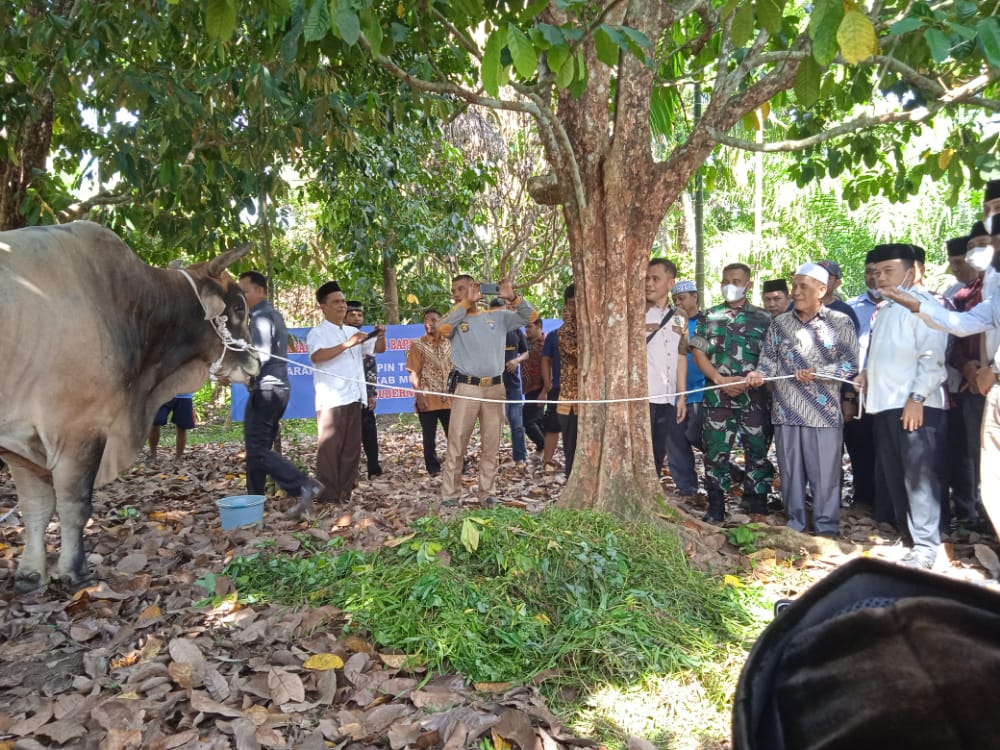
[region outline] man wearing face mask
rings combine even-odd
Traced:
[[[979,434],[986,397],[978,391],[977,374],[982,361],[981,347],[984,343],[983,334],[968,337],[949,337],[946,362],[948,368],[949,408],[947,413],[948,425],[949,487],[943,499],[942,526],[953,516],[959,526],[973,527],[978,525],[979,476],[978,461],[980,442]],[[945,292],[945,297],[950,300],[956,310],[967,311],[982,301],[982,269],[977,270],[966,261],[969,236],[949,239],[946,244],[950,271],[956,279],[956,285]]]
[[[1000,180],[992,180],[987,183],[984,192],[983,215],[983,222],[987,230],[991,236],[1000,236]]]
[[[984,369],[992,373],[992,384],[987,383],[985,378],[976,377],[980,392],[985,394],[985,404],[980,434],[981,440],[979,459],[981,500],[995,531],[1000,532],[1000,373],[1000,347],[987,347],[983,355],[986,362]],[[957,336],[972,337],[983,332],[994,332],[1000,329],[1000,294],[995,293],[967,312],[950,311],[918,297],[892,291],[885,295],[912,312],[934,330],[945,330]],[[991,269],[1000,273],[1000,253],[994,252]],[[992,238],[994,251],[1000,234]],[[973,239],[968,246],[973,248]],[[980,248],[986,245],[976,243]]]
[[[879,305],[873,320],[866,368],[857,379],[858,389],[864,389],[865,407],[873,415],[876,455],[876,513],[883,499],[889,500],[901,532],[904,523],[914,546],[900,562],[909,566],[929,569],[934,565],[939,551],[942,480],[946,474],[945,463],[946,414],[942,385],[946,376],[944,360],[948,336],[920,324],[904,307],[887,301]],[[883,297],[893,298],[895,290],[902,289],[920,301],[940,307],[932,294],[922,287],[914,285],[914,247],[908,244],[884,244],[875,247],[868,257],[875,265],[875,280]]]
[[[1000,272],[995,261],[997,243],[987,230],[984,222],[976,221],[971,229],[967,245],[966,262],[975,270],[983,269],[982,300],[988,299],[1000,290]],[[984,347],[975,376],[978,384],[979,391],[985,395],[993,385],[993,371],[989,364],[988,354],[996,351],[1000,346],[1000,330],[990,329],[981,334],[981,342]]]
[[[767,497],[775,471],[767,456],[773,434],[770,419],[768,394],[764,387],[749,388],[744,375],[755,369],[771,316],[763,309],[749,304],[747,297],[751,272],[746,264],[734,263],[724,267],[722,277],[722,291],[725,303],[708,309],[698,323],[690,343],[695,364],[710,382],[723,387],[707,391],[705,397],[705,421],[703,433],[706,489],[710,506],[703,520],[713,523],[723,522],[725,514],[725,494],[730,488],[730,456],[735,442],[738,438],[743,448],[745,461],[744,496],[752,515],[766,515]]]
[[[853,478],[853,495],[849,502],[850,506],[862,506],[873,510],[875,503],[875,457],[873,417],[865,411],[859,419],[858,396],[852,389],[842,391],[842,411],[844,418],[844,443],[851,461]],[[875,263],[871,260],[874,254],[869,251],[864,268],[864,276],[866,291],[848,303],[858,319],[859,367],[864,370],[867,355],[872,319],[877,305],[881,300],[881,294],[876,287],[875,276]],[[891,513],[889,517],[875,518],[879,522],[891,522]]]

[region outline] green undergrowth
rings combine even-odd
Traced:
[[[241,601],[337,606],[350,615],[350,629],[367,633],[381,648],[399,650],[426,663],[432,670],[461,672],[475,682],[525,682],[547,670],[558,670],[552,689],[563,695],[591,693],[603,685],[625,686],[660,676],[695,683],[707,702],[724,711],[749,643],[759,630],[764,609],[757,590],[699,572],[689,565],[675,532],[666,526],[626,525],[602,513],[551,509],[534,517],[509,509],[465,513],[449,522],[427,517],[416,523],[413,536],[397,546],[366,553],[340,549],[336,543],[292,557],[264,547],[257,553],[231,561],[224,573],[235,580]]]

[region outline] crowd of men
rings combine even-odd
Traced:
[[[753,271],[743,263],[729,263],[721,273],[722,303],[700,311],[695,283],[677,279],[677,267],[665,258],[652,258],[647,267],[645,333],[653,463],[658,477],[668,472],[681,499],[698,503],[704,488],[707,522],[722,523],[730,506],[740,502],[753,518],[766,515],[776,474],[788,526],[798,531],[837,537],[842,504],[868,508],[877,522],[894,526],[912,545],[904,563],[929,569],[935,562],[943,533],[956,525],[982,530],[981,506],[996,526],[1000,519],[1000,363],[1000,180],[987,184],[982,217],[965,236],[947,241],[949,268],[957,281],[939,295],[923,287],[925,250],[909,243],[880,244],[868,251],[864,268],[866,292],[847,302],[836,295],[844,277],[840,265],[827,259],[802,264],[790,279],[770,279],[762,284],[762,308],[749,302]],[[480,434],[477,499],[486,508],[497,504],[496,481],[503,424],[509,424],[514,469],[526,471],[529,439],[544,471],[571,472],[576,450],[579,372],[574,285],[563,292],[562,326],[546,335],[534,309],[505,279],[487,306],[479,281],[462,274],[452,280],[452,309],[423,311],[425,335],[411,342],[406,361],[422,433],[424,467],[430,476],[440,476],[440,504],[459,504],[469,441],[478,421]],[[262,493],[266,475],[298,501],[290,515],[301,515],[314,500],[346,505],[356,484],[363,447],[369,477],[381,475],[375,419],[375,355],[386,350],[384,325],[362,333],[363,310],[331,280],[315,293],[324,320],[308,334],[307,345],[314,372],[318,443],[315,478],[306,475],[272,450],[279,420],[289,396],[285,323],[267,300],[265,277],[251,270],[239,278],[251,312],[251,332],[262,359],[262,372],[252,385],[245,421],[249,492]],[[844,448],[853,468],[853,496],[842,499]],[[444,458],[437,454],[438,425],[448,439]],[[744,461],[738,470],[732,458],[738,444]],[[694,451],[700,451],[704,469],[699,479]],[[563,466],[554,458],[561,437]]]

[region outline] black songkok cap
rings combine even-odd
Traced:
[[[363,311],[363,306],[361,302],[356,300],[350,300],[346,302],[347,306],[347,311]]]
[[[865,263],[876,263],[894,259],[911,260],[916,260],[916,246],[908,244],[895,243],[877,245],[866,255]]]
[[[953,238],[946,241],[947,253],[948,257],[964,256],[966,254],[969,238],[968,236],[963,236],[961,237]]]
[[[319,287],[316,292],[316,297],[318,302],[322,302],[330,293],[342,291],[339,285],[336,281],[328,281]]]
[[[788,294],[787,280],[783,279],[771,279],[763,282],[762,293],[781,292]]]
[[[505,307],[507,303],[503,298],[495,297],[490,301],[489,306],[490,308],[494,308]]]
[[[988,201],[1000,198],[1000,179],[987,182],[984,195],[984,201]]]
[[[914,260],[924,265],[926,257],[926,253],[924,249],[920,246],[912,245],[912,249]]]
[[[990,236],[983,222],[981,221],[976,221],[973,225],[967,238],[967,241],[979,237],[986,236],[986,237]]]

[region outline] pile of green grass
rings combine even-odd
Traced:
[[[241,600],[335,605],[351,615],[351,628],[365,631],[382,648],[396,649],[424,661],[434,670],[456,670],[476,682],[525,682],[546,669],[558,669],[563,680],[583,687],[608,682],[623,684],[656,674],[694,675],[716,705],[725,705],[735,678],[732,672],[759,626],[762,610],[754,589],[734,586],[692,569],[680,548],[676,534],[664,526],[626,525],[605,514],[551,509],[535,517],[503,509],[467,513],[448,523],[428,517],[419,521],[413,537],[395,548],[384,547],[370,554],[328,548],[293,558],[267,550],[231,561],[224,573],[235,579]]]

